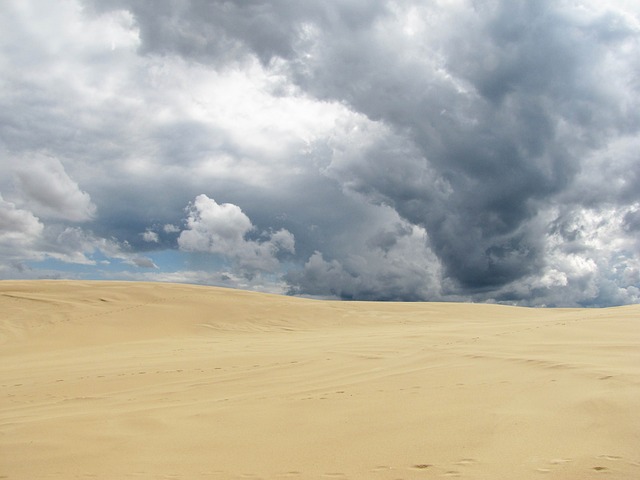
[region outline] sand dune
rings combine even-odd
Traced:
[[[149,283],[38,281],[32,282],[0,281],[0,478],[17,479],[201,479],[425,479],[447,477],[480,479],[640,479],[640,306],[605,309],[527,309],[493,305],[366,303],[316,301],[206,287]]]

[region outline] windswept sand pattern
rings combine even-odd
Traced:
[[[164,284],[80,282],[0,282],[0,390],[0,479],[72,479],[408,479],[638,479],[640,470],[640,308],[634,306],[600,310],[543,310],[484,305],[320,302],[213,288]]]

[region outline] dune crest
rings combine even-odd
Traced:
[[[530,309],[494,305],[317,301],[202,286],[149,283],[49,281],[0,281],[0,385],[0,479],[126,478],[209,479],[422,479],[452,477],[475,479],[637,479],[640,473],[640,306],[599,309]]]

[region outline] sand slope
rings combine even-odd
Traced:
[[[41,281],[27,282],[2,281],[0,293],[0,479],[128,479],[425,479],[447,477],[482,479],[640,479],[640,308],[636,306],[594,310],[567,309],[547,310],[485,305],[321,302],[206,287],[142,283]]]

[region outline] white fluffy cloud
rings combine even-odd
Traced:
[[[154,243],[159,243],[159,237],[158,233],[148,229],[149,230],[147,230],[141,234],[142,237],[145,242]]]
[[[69,177],[62,164],[58,159],[42,155],[13,159],[17,164],[15,168],[19,186],[21,200],[36,214],[42,218],[52,218],[80,222],[91,220],[96,215],[96,207],[92,202],[89,194],[81,190],[77,183]]]
[[[17,208],[14,203],[5,201],[0,193],[0,252],[5,258],[29,256],[29,250],[41,237],[44,227],[37,217],[30,211]]]
[[[263,233],[254,239],[248,238],[249,234],[255,233],[254,228],[250,220],[237,205],[227,203],[221,204],[201,193],[188,207],[188,217],[186,221],[186,229],[182,231],[178,239],[178,244],[182,250],[193,252],[205,252],[217,254],[231,260],[240,272],[250,275],[260,272],[276,272],[280,265],[278,255],[284,253],[294,254],[294,236],[288,231],[283,229],[272,233]]]
[[[0,256],[6,262],[10,262],[19,270],[23,270],[22,261],[40,261],[48,258],[71,264],[84,265],[96,265],[97,261],[93,257],[96,252],[100,252],[104,257],[121,261],[128,264],[143,268],[158,268],[151,259],[132,252],[127,244],[121,244],[114,240],[99,237],[88,231],[76,226],[64,226],[57,224],[45,225],[30,211],[18,208],[11,202],[6,202],[0,194]],[[4,265],[0,272],[10,275],[17,272]]]

